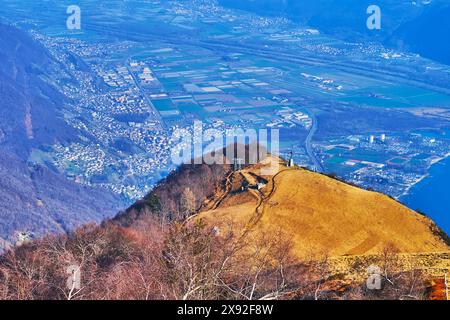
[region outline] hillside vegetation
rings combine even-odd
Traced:
[[[328,177],[299,168],[287,168],[282,165],[270,176],[266,175],[269,164],[281,162],[277,157],[270,157],[256,165],[244,165],[240,171],[234,171],[230,165],[216,166],[197,165],[181,167],[144,198],[126,211],[99,226],[89,225],[64,235],[51,237],[22,244],[0,256],[0,299],[289,299],[445,299],[445,274],[450,270],[450,250],[433,222],[383,195],[359,189]],[[383,285],[378,291],[367,288],[368,267],[377,267]],[[80,273],[80,286],[69,280],[68,271]]]
[[[299,168],[288,168],[281,165],[278,173],[272,177],[263,177],[270,182],[260,190],[247,189],[229,193],[225,201],[215,209],[202,212],[200,216],[214,224],[218,224],[220,220],[248,221],[253,224],[253,232],[273,233],[282,230],[291,236],[294,244],[294,251],[298,257],[303,257],[312,251],[326,252],[332,256],[373,254],[379,252],[388,244],[393,244],[402,253],[440,252],[449,250],[448,244],[434,231],[438,229],[430,219],[411,210],[387,196],[348,185],[335,179]],[[239,179],[259,175],[260,165],[250,167],[233,175]]]

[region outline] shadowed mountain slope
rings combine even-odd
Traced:
[[[117,197],[104,190],[100,191],[78,185],[68,180],[49,164],[45,165],[32,164],[29,160],[32,150],[56,143],[64,143],[79,141],[78,131],[67,125],[63,118],[62,107],[67,103],[67,99],[60,91],[54,81],[56,75],[64,74],[64,67],[53,61],[45,49],[23,32],[13,27],[0,24],[0,190],[0,238],[10,242],[15,242],[15,232],[33,233],[38,236],[50,232],[63,232],[90,221],[100,221],[114,214],[121,203]]]

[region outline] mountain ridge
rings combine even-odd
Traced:
[[[431,219],[405,207],[388,196],[358,188],[332,178],[299,168],[289,168],[280,163],[280,170],[273,178],[262,176],[270,182],[260,190],[246,189],[250,195],[256,195],[256,200],[249,200],[245,193],[238,190],[243,186],[235,186],[234,193],[230,192],[223,204],[216,208],[202,211],[198,216],[217,224],[217,219],[253,221],[258,232],[267,233],[271,230],[283,229],[295,239],[294,243],[300,256],[306,254],[309,249],[307,243],[316,251],[327,251],[338,256],[380,253],[387,244],[393,244],[403,253],[437,252],[450,250],[448,239],[442,236],[438,228]],[[247,176],[258,177],[261,169],[256,166],[244,170]],[[252,185],[251,181],[244,176],[244,184]]]
[[[64,121],[61,107],[68,102],[68,98],[56,87],[51,79],[54,74],[61,66],[53,60],[46,50],[26,33],[12,26],[0,24],[0,57],[4,63],[0,64],[0,96],[2,103],[0,110],[0,237],[4,239],[0,249],[10,243],[14,244],[17,240],[17,233],[33,234],[39,237],[48,233],[59,233],[68,231],[90,221],[98,222],[115,214],[119,209],[120,199],[106,190],[99,190],[79,185],[65,178],[58,170],[48,163],[37,164],[30,161],[30,153],[57,142],[66,143],[72,141],[79,141],[79,132]]]
[[[143,199],[113,219],[104,221],[101,225],[87,225],[68,233],[24,243],[0,256],[0,294],[8,299],[274,299],[436,299],[445,299],[441,285],[450,265],[450,247],[436,230],[431,220],[406,208],[389,197],[352,186],[327,176],[297,167],[286,167],[280,158],[270,156],[261,163],[253,165],[246,164],[237,170],[228,164],[211,167],[206,165],[184,166],[174,172]],[[83,288],[76,293],[65,287],[68,263],[82,270]],[[368,267],[377,267],[384,282],[382,290],[375,292],[366,289]],[[266,168],[278,162],[280,167],[269,176]],[[375,235],[380,239],[375,243],[370,241]],[[374,226],[368,223],[382,219]],[[40,271],[33,274],[36,264]],[[366,201],[368,195],[374,198]]]

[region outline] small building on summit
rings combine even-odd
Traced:
[[[291,159],[289,159],[288,163],[288,167],[294,167],[295,165],[294,161],[291,157]]]
[[[262,182],[260,182],[259,184],[258,182],[257,189],[259,190],[264,189],[262,188],[266,187],[267,184]]]
[[[290,155],[290,157],[288,161],[286,162],[286,166],[289,167],[294,167],[295,165],[293,157],[293,153],[291,150]]]

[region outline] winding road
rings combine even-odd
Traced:
[[[313,170],[323,172],[324,170],[323,166],[322,165],[315,155],[312,148],[312,139],[317,130],[318,126],[318,122],[316,117],[312,114],[309,115],[312,117],[312,126],[305,141],[305,148],[308,156],[313,164]]]

